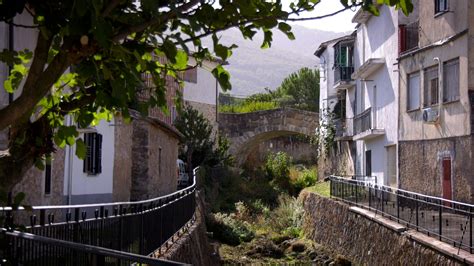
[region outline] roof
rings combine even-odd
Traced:
[[[341,41],[353,39],[354,37],[354,33],[357,31],[355,31],[351,33],[351,34],[340,37],[326,41],[320,44],[320,45],[317,49],[314,54],[315,56],[320,57],[320,56],[331,43],[336,43]]]
[[[145,121],[159,128],[169,135],[174,136],[176,139],[181,140],[184,138],[184,135],[175,128],[160,120],[159,119],[148,116],[144,116],[139,112],[135,110],[131,109],[129,109],[130,114],[132,118]]]

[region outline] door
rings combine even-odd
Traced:
[[[372,176],[371,158],[371,150],[367,150],[365,153],[366,166],[365,169],[365,174],[367,177]]]
[[[396,170],[397,172],[396,165],[396,146],[394,145],[392,146],[388,146],[387,149],[387,182],[386,184],[391,187],[397,187],[397,175]]]
[[[451,166],[451,158],[443,158],[442,164],[442,168],[443,174],[442,178],[443,198],[448,200],[452,200],[452,185]]]

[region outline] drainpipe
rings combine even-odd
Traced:
[[[443,102],[443,78],[442,67],[440,59],[438,57],[434,57],[433,60],[434,61],[438,63],[438,116],[440,120],[441,118],[441,109]]]

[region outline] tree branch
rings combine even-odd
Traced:
[[[148,21],[141,24],[132,26],[122,30],[116,35],[112,39],[112,41],[117,42],[125,38],[131,34],[141,32],[152,26],[157,25],[164,23],[173,18],[177,17],[178,13],[184,12],[192,8],[201,2],[198,0],[192,0],[185,4],[184,4],[179,7],[161,15],[157,17],[153,20]]]
[[[0,130],[4,129],[15,124],[28,119],[32,111],[36,105],[48,92],[55,82],[56,82],[69,66],[69,62],[67,54],[62,48],[60,53],[56,55],[45,71],[41,72],[37,78],[27,78],[31,80],[29,83],[29,87],[27,87],[25,82],[24,90],[20,96],[9,105],[0,110]],[[40,55],[36,55],[34,60],[41,60],[36,58],[42,56]],[[34,73],[30,73],[30,75]]]
[[[319,16],[312,17],[298,18],[288,18],[284,20],[287,21],[299,21],[316,20],[321,19],[333,16],[345,11],[352,8],[357,7],[362,5],[362,3],[356,3],[349,6],[331,13]]]

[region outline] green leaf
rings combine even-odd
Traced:
[[[21,202],[25,199],[26,195],[24,192],[20,192],[16,194],[13,200],[13,207],[18,208],[16,207],[20,206]]]
[[[228,72],[220,65],[217,66],[217,67],[212,70],[212,73],[217,80],[224,91],[229,90],[231,89],[230,76],[229,72]]]
[[[81,138],[77,138],[76,141],[76,149],[75,153],[78,158],[83,159],[85,158],[86,154],[86,146],[84,142]]]

